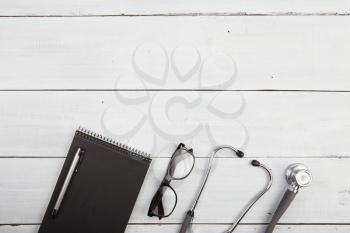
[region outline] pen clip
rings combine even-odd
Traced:
[[[82,162],[84,156],[84,152],[85,152],[83,149],[79,148],[77,149],[80,149],[79,155],[79,159],[78,162],[75,167],[74,172],[77,173],[79,169]]]
[[[76,173],[78,170],[78,166],[81,162],[82,154],[83,150],[80,148],[78,148],[73,158],[73,160],[68,171],[61,189],[55,203],[52,213],[52,217],[54,218],[56,217],[61,206],[64,198],[67,191],[72,178],[74,173]]]

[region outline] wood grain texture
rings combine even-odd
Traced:
[[[349,74],[350,46],[350,22],[347,17],[305,17],[301,16],[289,17],[218,17],[108,17],[74,18],[67,17],[51,18],[0,18],[0,57],[1,70],[0,75],[0,89],[177,89],[215,89],[244,90],[248,89],[307,90],[350,90]]]
[[[349,104],[350,93],[316,93],[294,92],[237,92],[233,91],[217,92],[169,91],[147,92],[128,91],[124,92],[102,91],[51,91],[21,92],[0,92],[0,157],[34,157],[32,156],[49,157],[65,156],[76,128],[81,125],[110,137],[151,153],[155,157],[169,157],[176,144],[182,141],[194,148],[197,157],[209,156],[212,146],[218,144],[228,144],[241,148],[248,156],[263,157],[348,157],[350,130],[348,122],[350,118]]]
[[[270,0],[262,2],[257,0],[250,1],[248,5],[244,0],[231,1],[227,0],[213,1],[208,0],[200,1],[196,0],[186,1],[182,0],[178,1],[167,1],[165,5],[155,0],[134,2],[130,0],[120,0],[116,1],[106,0],[101,1],[93,0],[82,1],[54,0],[47,1],[39,0],[22,1],[16,2],[9,0],[0,0],[0,15],[15,15],[19,16],[48,15],[63,15],[67,16],[96,15],[123,15],[127,14],[134,15],[142,15],[163,14],[167,15],[174,14],[206,14],[210,13],[221,14],[237,13],[242,14],[281,14],[286,13],[290,14],[297,13],[316,13],[320,14],[325,13],[339,13],[341,14],[349,12],[349,4],[347,0],[336,0],[332,1],[328,0],[311,0],[307,2],[299,0],[295,1],[291,0],[282,1],[274,0]]]
[[[263,232],[286,186],[282,172],[290,163],[301,162],[309,166],[314,176],[313,185],[303,190],[281,220],[275,233],[321,233],[350,232],[350,146],[348,142],[350,135],[350,64],[350,22],[348,17],[350,12],[349,0],[270,0],[264,1],[218,0],[170,0],[165,4],[155,0],[133,2],[129,0],[30,0],[24,1],[0,0],[0,233],[33,233],[37,231],[76,128],[81,125],[151,153],[154,159],[131,218],[126,233],[160,232],[165,233],[177,232],[184,213],[189,207],[200,182],[210,151],[215,144],[228,144],[239,147],[246,152],[246,159],[233,158],[229,150],[220,153],[197,210],[193,233],[223,232],[251,197],[263,186],[265,179],[263,171],[249,166],[250,158],[257,158],[272,169],[275,179],[272,190],[263,197],[246,217],[235,232],[242,233]],[[180,141],[192,146],[198,159],[194,172],[184,182],[172,182],[179,195],[179,205],[172,216],[161,221],[146,217],[149,202],[162,177],[170,155]]]
[[[271,158],[259,160],[272,169],[275,180],[271,189],[256,205],[244,219],[242,223],[267,223],[275,209],[277,203],[286,187],[286,183],[284,179],[284,170],[289,164],[297,162],[306,164],[312,172],[314,180],[311,186],[301,191],[297,198],[279,222],[284,223],[296,224],[305,223],[350,223],[350,181],[343,178],[350,176],[350,159],[296,159]],[[40,223],[64,160],[56,158],[20,158],[16,159],[10,158],[2,158],[0,165],[0,175],[8,179],[0,179],[0,194],[1,198],[0,207],[0,224],[35,224]],[[231,223],[240,211],[255,194],[264,187],[267,178],[264,170],[250,166],[250,159],[217,158],[207,184],[196,210],[195,223]],[[147,217],[146,213],[151,199],[164,174],[169,159],[159,158],[153,160],[129,223],[147,224],[152,223],[181,223],[185,212],[189,209],[195,194],[199,187],[208,160],[204,158],[197,159],[195,170],[187,179],[181,182],[173,182],[173,187],[177,190],[179,201],[178,205],[171,217],[161,220]]]
[[[350,226],[338,225],[319,225],[321,226],[313,225],[281,225],[277,226],[274,232],[279,233],[298,233],[302,232],[307,233],[335,233],[346,233],[350,231]],[[127,228],[126,233],[147,233],[151,232],[158,233],[174,233],[179,229],[180,225],[168,225],[129,225]],[[31,225],[22,225],[18,226],[0,226],[0,233],[36,233],[39,227]],[[203,233],[222,232],[229,226],[223,225],[206,225],[203,224],[199,225],[194,225],[191,230],[195,233]],[[263,232],[266,226],[248,225],[250,226],[243,225],[239,225],[235,231],[237,233],[258,233]]]

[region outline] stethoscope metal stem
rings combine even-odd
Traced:
[[[266,230],[265,233],[272,233],[275,227],[279,220],[288,208],[296,196],[300,188],[309,186],[312,180],[312,176],[310,171],[305,165],[296,163],[298,164],[293,164],[289,166],[286,170],[285,176],[286,180],[289,185],[282,198],[273,216],[272,217],[271,221]]]

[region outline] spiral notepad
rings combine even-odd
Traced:
[[[61,172],[54,190],[42,223],[38,233],[76,233],[80,232],[89,233],[109,232],[118,233],[124,232],[151,161],[150,156],[146,153],[137,150],[93,132],[80,127],[76,132]]]

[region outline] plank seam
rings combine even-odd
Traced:
[[[350,226],[350,223],[278,223],[277,226],[327,226]],[[128,225],[133,226],[143,226],[147,225],[152,226],[164,226],[179,225],[183,223],[128,223]],[[39,223],[19,223],[21,224],[13,223],[2,223],[1,225],[0,223],[0,227],[9,226],[17,227],[18,226],[37,226],[41,224]],[[192,225],[212,225],[210,226],[229,225],[233,223],[231,223],[192,223]],[[241,223],[238,225],[245,226],[265,226],[270,223]]]
[[[327,156],[266,156],[256,157],[258,156],[252,157],[244,157],[243,159],[348,159],[350,158],[350,156],[325,155]],[[64,159],[67,157],[65,156],[53,156],[49,157],[45,156],[0,156],[0,159]],[[220,156],[216,158],[223,159],[230,159],[243,160],[241,159],[243,158],[238,158],[230,156]],[[168,159],[171,157],[157,156],[155,156],[150,158],[154,159]],[[200,157],[196,157],[196,158],[201,159],[207,159],[210,157],[204,156]]]
[[[186,17],[186,16],[190,17],[213,16],[349,16],[350,12],[318,12],[314,13],[308,12],[280,12],[260,13],[238,12],[231,12],[233,13],[225,12],[222,13],[218,12],[199,13],[193,12],[195,13],[154,13],[146,14],[148,13],[142,14],[82,14],[78,15],[58,14],[44,15],[46,14],[16,15],[0,15],[0,18],[29,18],[34,17],[32,18],[38,17],[47,18],[54,17],[52,18],[69,17],[127,17]]]
[[[0,92],[83,92],[81,91],[88,92],[103,92],[118,91],[122,92],[133,91],[137,91],[141,92],[146,91],[173,92],[186,91],[209,92],[299,92],[322,93],[349,93],[350,90],[323,90],[301,89],[225,89],[227,90],[219,89],[165,89],[0,89]]]

